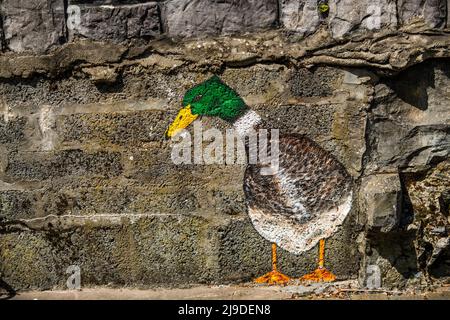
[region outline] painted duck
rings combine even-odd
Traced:
[[[333,235],[343,223],[351,208],[352,200],[352,181],[343,165],[327,152],[306,136],[294,134],[280,134],[278,138],[278,167],[272,174],[262,173],[263,168],[272,165],[268,163],[247,164],[243,186],[246,199],[248,214],[256,231],[263,237],[272,243],[272,271],[254,280],[259,283],[278,284],[285,284],[291,279],[277,269],[277,246],[291,253],[298,254],[310,250],[319,244],[318,268],[311,273],[302,277],[303,280],[317,281],[334,281],[336,276],[325,268],[324,260],[325,240]],[[251,131],[269,127],[257,113],[249,108],[238,94],[217,76],[213,77],[187,91],[183,100],[183,107],[166,132],[166,137],[171,138],[201,116],[218,117],[232,124],[238,135],[245,137]]]

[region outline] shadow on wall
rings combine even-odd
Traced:
[[[119,93],[123,91],[125,85],[124,84],[123,79],[122,77],[118,77],[112,81],[95,81],[95,85],[99,92],[103,94]]]
[[[12,298],[16,295],[16,292],[14,288],[2,279],[2,276],[0,272],[0,300],[4,300]]]
[[[429,273],[432,277],[437,278],[439,278],[450,277],[450,248],[448,248],[441,252],[439,256],[429,269]]]
[[[389,271],[391,266],[394,270],[404,278],[399,282],[415,278],[419,271],[414,243],[416,236],[415,232],[408,232],[398,231],[400,232],[395,232],[383,234],[377,233],[370,237],[370,249],[368,253],[369,258],[371,256],[376,259],[377,256],[385,260],[389,263],[389,268],[382,268],[382,278],[388,280],[390,284],[394,284],[394,286],[402,287],[405,283],[396,283],[397,281],[393,277],[391,280],[389,274],[394,275]]]
[[[435,88],[435,69],[430,65],[430,61],[410,68],[395,77],[387,81],[387,85],[392,89],[401,100],[421,110],[428,110],[428,88]]]
[[[399,218],[399,223],[396,229],[388,233],[377,233],[372,235],[371,243],[371,247],[379,256],[388,261],[391,266],[406,280],[415,278],[418,273],[421,269],[416,250],[415,242],[417,239],[417,235],[415,231],[407,231],[407,226],[414,222],[414,209],[406,187],[403,175],[400,175],[402,194],[401,207],[402,209]],[[388,270],[384,270],[384,272],[389,272]],[[385,274],[382,278],[386,278]]]
[[[442,279],[446,277],[450,277],[450,247],[445,240],[448,235],[448,227],[446,227],[450,211],[450,190],[448,189],[443,191],[436,187],[435,182],[429,180],[430,170],[414,172],[405,172],[401,174],[404,199],[404,211],[405,219],[402,220],[402,226],[404,230],[410,224],[414,223],[417,227],[414,245],[416,251],[418,268],[432,278]],[[420,200],[417,207],[413,208],[413,198],[417,206],[418,202],[418,196],[417,192],[423,193],[422,199],[429,199],[429,204]],[[445,169],[436,176],[443,180],[446,180]],[[411,188],[411,185],[421,181],[428,181],[424,188],[423,184]],[[435,164],[434,171],[440,164]],[[440,159],[440,161],[445,161],[445,159]],[[436,203],[433,199],[437,199]]]

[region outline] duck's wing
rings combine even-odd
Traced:
[[[267,239],[292,252],[296,253],[308,250],[312,247],[322,238],[326,238],[332,235],[342,223],[350,210],[352,197],[352,181],[342,164],[330,154],[307,137],[294,135],[280,136],[279,143],[279,168],[271,175],[261,175],[261,165],[249,165],[246,171],[244,182],[244,189],[250,217],[257,231]],[[294,237],[298,239],[288,239]]]

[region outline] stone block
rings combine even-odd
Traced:
[[[402,191],[398,174],[380,174],[363,178],[360,193],[361,210],[366,213],[367,219],[367,228],[375,231],[379,230],[386,233],[394,230],[398,225],[400,220],[402,209]]]
[[[64,6],[64,0],[37,0],[33,1],[23,0],[4,0],[0,6],[2,15],[4,32],[7,48],[15,52],[21,52],[30,51],[36,53],[42,53],[53,47],[58,46],[66,41],[66,28]]]
[[[311,70],[304,68],[297,69],[292,72],[290,80],[290,88],[291,94],[295,97],[325,97],[332,96],[337,87],[342,83],[343,73],[340,69],[323,67],[318,67],[317,69]]]
[[[199,216],[181,215],[156,215],[129,217],[106,216],[98,217],[52,217],[45,221],[33,221],[34,231],[13,232],[0,234],[0,272],[4,281],[16,289],[48,289],[57,288],[66,289],[66,282],[69,276],[66,271],[69,266],[79,267],[82,287],[112,284],[123,286],[147,287],[156,286],[183,286],[195,284],[219,284],[247,282],[271,269],[271,244],[258,235],[248,218],[207,219]],[[347,278],[357,275],[358,255],[349,232],[343,231],[328,241],[326,254],[327,266],[341,278]],[[293,255],[280,249],[278,265],[281,271],[295,277],[300,276],[314,269],[317,263],[317,249],[300,256]]]
[[[68,19],[67,24],[71,38],[78,36],[96,40],[109,40],[119,42],[134,38],[143,38],[148,37],[153,38],[161,33],[160,26],[160,21],[159,8],[157,2],[150,2],[139,4],[115,4],[118,2],[112,2],[112,4],[98,5],[71,3],[68,8]]]
[[[378,30],[385,27],[397,28],[397,18],[396,5],[394,1],[384,0],[378,0],[374,1],[370,0],[357,1],[351,0],[330,0],[330,15],[328,21],[329,27],[334,38],[340,39],[357,29]]]
[[[318,0],[282,0],[280,4],[280,8],[281,12],[280,17],[282,26],[286,29],[304,35],[312,34],[317,30],[320,25],[322,18],[318,8]]]
[[[273,27],[277,24],[278,8],[278,2],[275,0],[244,0],[240,1],[228,0],[221,1],[203,0],[172,0],[165,2],[163,12],[163,22],[165,26],[165,30],[169,36],[176,37],[187,37],[228,34],[241,33]]]
[[[22,117],[17,117],[10,119],[6,120],[0,115],[0,143],[4,144],[7,143],[18,143],[23,140],[25,136],[26,118]]]
[[[449,96],[446,90],[450,83],[448,75],[448,62],[427,62],[418,66],[413,67],[401,73],[397,77],[375,87],[375,98],[373,111],[370,116],[370,125],[371,131],[370,136],[377,137],[369,140],[370,160],[367,166],[370,172],[379,171],[392,171],[399,167],[406,171],[420,171],[428,169],[441,159],[447,159],[450,154],[450,134],[448,130],[448,121],[449,115],[448,106],[450,102]]]
[[[32,192],[28,192],[20,190],[2,190],[0,193],[0,219],[11,220],[25,218],[33,218],[33,205],[35,201],[34,197]]]
[[[5,173],[10,179],[14,179],[26,181],[35,181],[59,178],[67,176],[76,176],[89,175],[111,177],[121,174],[122,170],[121,153],[100,151],[94,152],[85,152],[81,150],[65,150],[57,152],[10,152],[8,159],[8,164]]]
[[[83,113],[57,116],[57,131],[62,143],[69,142],[94,142],[102,144],[112,144],[126,146],[141,146],[145,143],[164,140],[164,133],[167,127],[170,123],[170,115],[176,116],[174,112],[166,112],[159,110],[151,110],[147,111],[141,111],[121,113],[117,112],[99,113]]]
[[[0,235],[0,271],[3,280],[16,289],[50,289],[56,287],[67,289],[66,282],[70,275],[65,272],[69,266],[76,266],[80,268],[82,286],[106,285],[110,283],[123,286],[174,285],[211,282],[217,275],[217,269],[214,263],[215,255],[210,233],[213,229],[205,218],[175,215],[146,216],[132,220],[128,218],[118,219],[101,218],[77,222],[77,218],[64,218],[50,222],[50,229],[34,232],[10,233]],[[51,228],[60,224],[65,225],[64,230]]]
[[[417,18],[423,19],[428,25],[434,28],[441,28],[445,27],[446,23],[447,7],[447,0],[399,0],[398,3],[398,8],[400,23],[405,24],[410,23],[412,19]]]

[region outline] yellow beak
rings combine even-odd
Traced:
[[[187,105],[187,106],[180,110],[177,116],[170,126],[168,128],[165,133],[166,138],[170,138],[176,135],[179,131],[188,127],[192,122],[198,118],[198,115],[196,115],[192,114],[190,105]]]

